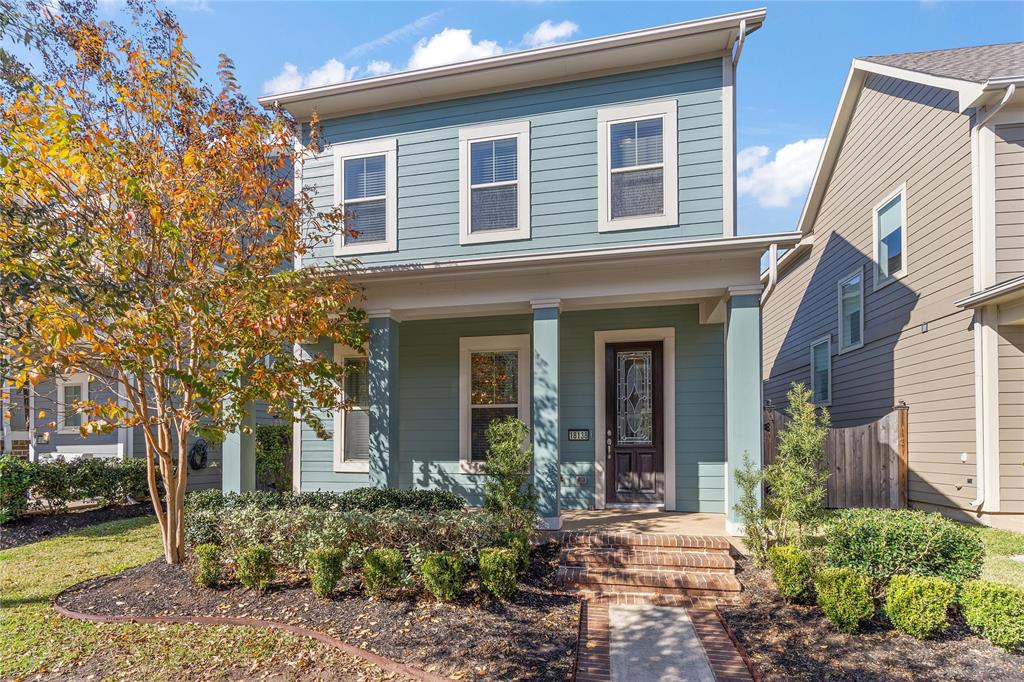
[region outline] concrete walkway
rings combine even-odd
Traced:
[[[644,605],[609,605],[610,656],[610,682],[671,682],[684,680],[688,682],[715,682],[716,678],[702,643],[685,608]]]

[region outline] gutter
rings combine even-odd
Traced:
[[[762,307],[766,304],[778,281],[778,242],[772,242],[769,247],[769,254],[768,279],[766,287],[762,293],[760,303]]]
[[[747,32],[747,23],[745,18],[741,19],[738,31],[738,36],[735,42],[735,47],[732,60],[733,67],[737,65],[744,45]]]
[[[976,498],[968,505],[980,509],[986,500],[986,485],[985,474],[988,447],[987,413],[992,409],[986,399],[988,382],[985,373],[986,342],[985,336],[984,309],[974,313],[981,316],[980,324],[977,320],[974,325],[976,413]],[[980,151],[978,135],[980,130],[1001,110],[1014,95],[1016,90],[1016,83],[1010,83],[1006,88],[1000,101],[985,113],[984,117],[974,123],[970,131],[972,159],[980,159]],[[985,250],[988,245],[980,225],[981,215],[980,179],[977,179],[973,188],[974,201],[972,214],[973,230],[976,237],[975,252]],[[984,289],[985,281],[975,282],[979,289]],[[980,272],[977,261],[974,270]]]

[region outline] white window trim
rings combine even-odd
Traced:
[[[872,290],[876,291],[904,277],[908,272],[908,262],[907,237],[908,233],[907,214],[907,195],[906,184],[903,184],[875,205],[872,212],[872,242],[874,271],[872,276],[873,284]],[[902,266],[900,270],[890,274],[884,279],[880,279],[879,252],[879,224],[878,217],[880,209],[898,196],[900,197],[901,219],[901,242]]]
[[[677,141],[678,131],[677,100],[672,99],[633,105],[598,110],[598,231],[603,232],[677,225],[679,204],[678,191],[679,158]],[[659,117],[663,118],[663,214],[611,220],[610,176],[611,172],[609,146],[611,125],[616,123]]]
[[[830,406],[832,401],[832,366],[831,335],[817,339],[810,344],[810,378],[811,400],[813,404],[821,406]],[[816,402],[814,400],[815,390],[814,349],[823,343],[827,345],[827,352],[828,364],[827,368],[828,382],[828,389],[826,401]]]
[[[461,337],[459,345],[459,463],[461,472],[467,474],[482,474],[482,462],[471,461],[470,441],[471,437],[471,355],[475,352],[491,352],[518,351],[518,418],[529,427],[531,423],[531,338],[529,334],[495,336]]]
[[[364,157],[385,155],[385,200],[386,220],[385,224],[386,238],[380,242],[344,244],[344,235],[340,233],[335,236],[334,255],[342,257],[356,255],[396,251],[398,247],[397,232],[397,138],[389,138],[332,145],[334,176],[334,207],[343,206],[344,170],[344,161]]]
[[[345,424],[348,410],[335,410],[333,417],[333,468],[336,473],[367,473],[369,469],[369,460],[363,461],[346,461],[344,453],[345,433]],[[339,343],[334,345],[334,362],[340,364],[346,359],[367,357],[366,353]]]
[[[864,344],[865,315],[864,277],[863,266],[846,275],[837,282],[838,334],[838,355],[861,348]],[[843,344],[844,334],[843,297],[843,286],[855,277],[859,277],[860,312],[859,323],[859,342],[848,346]]]
[[[57,378],[57,430],[59,434],[80,434],[80,428],[87,426],[89,422],[87,413],[82,412],[82,426],[65,426],[65,420],[66,409],[65,402],[65,387],[70,386],[80,386],[82,390],[81,401],[89,401],[89,374],[81,372]]]
[[[531,237],[530,153],[530,122],[526,120],[469,127],[459,129],[459,244],[473,244],[527,239]],[[489,230],[473,233],[470,228],[471,192],[471,175],[470,171],[471,159],[470,147],[472,143],[514,137],[517,141],[517,208],[518,224],[516,228],[504,230]]]

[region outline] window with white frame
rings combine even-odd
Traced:
[[[335,205],[341,206],[346,214],[346,230],[335,239],[335,250],[339,256],[397,250],[397,188],[396,171],[397,141],[393,138],[336,145],[333,147],[334,159],[334,187]]]
[[[465,244],[530,238],[530,125],[529,120],[464,128],[459,130],[460,196],[460,243]]]
[[[831,337],[825,337],[812,343],[810,349],[810,362],[811,368],[810,385],[812,396],[812,402],[819,405],[829,405],[831,401]]]
[[[678,224],[678,193],[677,100],[662,101],[602,110],[598,111],[598,156],[599,172],[598,195],[599,204],[598,223],[599,232],[673,225]]]
[[[334,417],[334,468],[336,472],[368,472],[369,454],[369,383],[367,358],[338,343],[335,348],[335,362],[344,365],[346,371],[343,386],[343,398],[348,404],[348,408],[336,411]]]
[[[530,420],[530,335],[510,335],[486,337],[464,337],[460,339],[460,463],[462,472],[479,473],[479,466],[486,461],[488,446],[486,438],[487,429],[492,422],[510,417],[516,417],[528,424]]]
[[[86,414],[77,405],[89,400],[89,385],[88,376],[83,373],[78,373],[57,381],[57,397],[58,427],[61,432],[76,432],[87,423]]]
[[[839,330],[838,339],[840,353],[862,347],[864,330],[864,309],[863,270],[859,268],[838,282],[838,305],[839,315],[838,326]]]
[[[873,215],[874,237],[874,259],[875,265],[874,290],[884,286],[906,274],[907,266],[906,193],[905,187],[902,187],[875,207]]]

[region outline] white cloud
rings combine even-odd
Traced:
[[[407,68],[417,69],[482,58],[502,54],[503,50],[495,41],[485,40],[473,42],[471,29],[458,29],[447,28],[429,38],[422,38],[416,43]]]
[[[555,24],[550,20],[546,20],[523,36],[523,44],[530,48],[537,48],[551,45],[566,39],[576,33],[579,29],[578,25],[573,22],[565,20]]]
[[[762,146],[753,146],[741,150],[737,156],[737,187],[740,195],[752,195],[761,208],[787,208],[793,199],[804,196],[813,177],[824,143],[824,138],[810,138],[788,144],[778,149],[772,159],[769,148]]]
[[[377,76],[384,75],[393,71],[394,69],[391,63],[383,60],[372,60],[366,67],[367,73],[371,76]]]
[[[264,82],[263,88],[264,94],[276,94],[338,83],[353,79],[358,71],[358,67],[347,67],[336,59],[332,58],[308,74],[303,74],[296,65],[286,62],[278,75]]]

